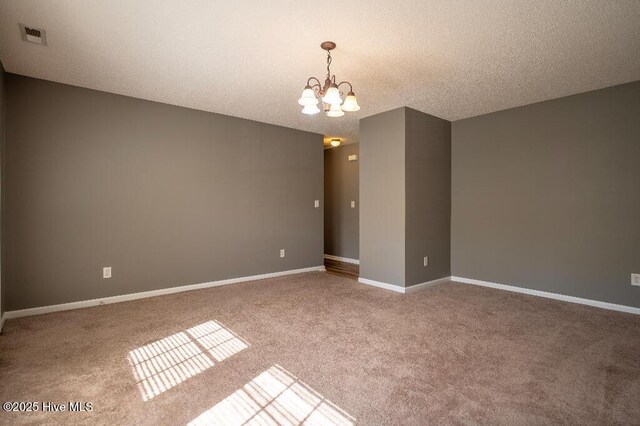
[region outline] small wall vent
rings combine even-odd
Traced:
[[[41,29],[27,26],[23,24],[19,24],[20,29],[22,38],[22,40],[28,42],[45,46],[47,45],[46,37],[46,33],[44,29]]]

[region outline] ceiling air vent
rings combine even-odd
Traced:
[[[44,29],[41,29],[27,26],[23,24],[19,24],[20,29],[22,38],[22,40],[28,42],[45,46],[47,45],[46,38],[46,33]]]

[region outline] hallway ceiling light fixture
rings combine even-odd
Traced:
[[[314,77],[309,78],[300,98],[297,102],[303,107],[302,112],[305,114],[312,115],[320,112],[318,106],[320,97],[323,104],[323,108],[328,117],[339,117],[344,116],[344,112],[353,112],[358,111],[360,107],[357,102],[351,83],[346,80],[336,84],[336,76],[331,74],[330,67],[332,61],[331,52],[336,46],[335,42],[326,41],[321,44],[321,48],[327,51],[327,75],[323,85],[318,78]],[[341,97],[343,93],[338,89],[342,85],[349,85],[349,91],[343,102]],[[314,80],[316,84],[311,84]]]
[[[341,144],[341,140],[338,138],[332,138],[330,142],[331,146],[336,147],[337,147]]]

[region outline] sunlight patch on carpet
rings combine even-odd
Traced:
[[[329,425],[346,426],[355,424],[355,419],[328,400],[280,366],[275,365],[263,372],[241,388],[190,422],[188,426],[215,425]]]
[[[234,333],[216,321],[209,321],[204,323],[130,351],[128,359],[143,400],[147,401],[214,366],[216,362],[220,362],[229,357],[247,348],[249,344]]]

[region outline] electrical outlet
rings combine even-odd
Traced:
[[[315,208],[318,208],[319,206],[319,200],[315,200],[314,205]]]
[[[285,249],[281,249],[280,252],[280,258],[284,258],[285,256]]]
[[[110,267],[103,267],[103,278],[106,279],[111,278],[112,276],[112,268]]]
[[[631,284],[634,286],[640,286],[640,274],[634,274],[636,273],[632,274],[631,275]]]
[[[351,201],[351,208],[355,208],[355,201]]]
[[[423,266],[426,267],[427,267],[429,262],[428,257],[429,256],[425,256],[423,260]]]

